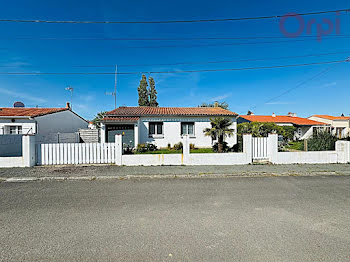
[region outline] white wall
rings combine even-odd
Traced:
[[[194,136],[189,137],[189,142],[193,144],[197,147],[212,147],[212,138],[204,135],[203,130],[206,128],[211,128],[210,119],[206,117],[183,117],[179,118],[171,117],[164,118],[154,117],[155,118],[148,117],[144,117],[140,119],[139,127],[139,131],[140,143],[154,143],[157,147],[162,148],[167,147],[169,142],[172,146],[177,143],[182,142],[183,138],[181,135],[181,122],[195,122],[194,131]],[[157,135],[149,138],[149,122],[163,122],[163,135],[159,136]],[[236,135],[237,127],[236,118],[233,118],[233,125],[230,127],[235,130],[235,134],[225,140],[231,146],[237,143],[237,139]]]
[[[70,111],[69,110],[46,115],[35,118],[38,128],[37,134],[46,135],[52,133],[71,133],[78,132],[79,129],[88,128],[88,123],[84,120]]]
[[[7,168],[12,167],[30,167],[34,166],[36,161],[35,146],[35,136],[29,135],[27,136],[23,136],[22,139],[22,156],[20,157],[0,157],[0,168],[7,167]]]
[[[120,155],[120,160],[118,157],[116,160],[116,164],[120,165],[133,166],[141,166],[139,165],[147,166],[170,165],[237,165],[248,164],[252,162],[252,139],[251,135],[243,135],[243,153],[214,153],[204,154],[190,153],[190,149],[189,145],[191,141],[187,136],[184,137],[183,142],[184,145],[183,154],[151,154],[129,155],[121,155],[121,141],[120,143],[121,138],[116,138],[117,144],[119,144],[120,149],[116,148],[118,151],[115,156]]]
[[[0,135],[6,134],[5,133],[5,128],[9,126],[22,126],[22,133],[25,134],[35,134],[36,130],[36,124],[34,119],[18,118],[13,118],[14,120],[14,122],[11,121],[11,118],[0,118]]]
[[[346,163],[350,161],[350,142],[346,141],[341,141],[345,146],[340,148],[340,144],[337,142],[335,151],[320,151],[298,152],[278,152],[277,140],[278,136],[274,134],[270,134],[268,138],[268,157],[270,162],[274,164],[321,164],[342,163]]]

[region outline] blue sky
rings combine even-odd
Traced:
[[[183,62],[197,62],[278,57],[350,51],[350,38],[325,39],[320,42],[313,40],[295,42],[296,38],[279,39],[279,43],[261,44],[219,45],[238,42],[243,43],[267,40],[173,41],[152,41],[62,40],[62,38],[116,38],[227,37],[283,36],[280,31],[278,19],[267,20],[189,24],[127,24],[123,25],[79,24],[38,24],[0,23],[1,36],[0,53],[0,72],[114,72],[114,67],[98,68],[80,68],[76,66],[118,64],[118,72],[139,71],[170,71],[254,67],[318,62],[345,59],[350,53],[336,54],[327,56],[216,64],[183,65],[169,66],[144,66],[128,67],[123,65],[134,64],[161,64]],[[302,117],[314,114],[350,114],[349,105],[350,90],[349,63],[343,63],[335,66],[323,65],[292,68],[258,70],[254,71],[183,73],[158,75],[149,73],[155,80],[160,106],[196,106],[202,102],[225,101],[229,104],[232,111],[243,114],[249,109],[258,114],[285,114],[290,111],[295,112]],[[102,1],[35,0],[31,1],[19,0],[3,4],[1,10],[1,19],[86,20],[111,20],[138,21],[247,17],[341,9],[349,8],[348,1],[313,1],[286,1],[181,1]],[[73,109],[90,120],[97,112],[111,110],[114,106],[113,98],[104,94],[114,89],[114,75],[84,75],[34,76],[0,75],[0,107],[12,106],[14,101],[23,101],[27,106],[60,107],[70,100],[69,92],[64,89],[69,85],[74,87]],[[119,75],[118,80],[117,105],[137,106],[137,88],[141,75]],[[266,103],[270,99],[297,85],[329,67],[329,72],[278,98]],[[341,34],[350,34],[349,24],[350,14],[342,13],[340,17],[341,21]],[[313,18],[320,22],[322,18],[328,18],[335,22],[335,14],[303,17],[306,22]],[[286,25],[291,31],[296,29],[297,24],[290,20]],[[61,38],[54,40],[43,40],[39,38]],[[204,46],[207,44],[218,44],[215,46]],[[157,48],[139,48],[152,46]],[[26,37],[34,39],[17,39]]]

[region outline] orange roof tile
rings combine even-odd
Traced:
[[[241,115],[240,117],[247,120],[251,122],[264,122],[283,123],[289,123],[297,125],[326,125],[326,124],[321,122],[315,121],[309,119],[297,117],[289,116],[278,116],[272,117],[274,116],[258,115]]]
[[[107,113],[106,116],[164,116],[162,115],[171,116],[169,115],[176,116],[237,116],[237,114],[231,111],[218,107],[120,107],[116,109]]]
[[[135,122],[139,120],[139,117],[105,117],[104,116],[103,121],[108,122]]]
[[[313,117],[317,117],[326,119],[331,120],[350,120],[350,117],[341,116],[337,116],[323,115],[313,115]]]
[[[0,117],[36,117],[54,113],[69,110],[68,108],[0,108]]]

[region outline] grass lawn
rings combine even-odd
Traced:
[[[293,141],[289,142],[286,146],[283,147],[287,150],[289,149],[293,150],[304,151],[304,141]]]
[[[190,150],[190,153],[213,153],[215,152],[211,149],[213,148],[198,148]]]
[[[182,154],[182,150],[176,150],[164,149],[160,149],[155,151],[150,151],[139,153],[141,152],[136,152],[133,154]],[[214,153],[212,149],[213,148],[197,148],[196,149],[192,149],[191,148],[190,153]]]

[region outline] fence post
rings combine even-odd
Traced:
[[[252,162],[252,135],[250,134],[244,134],[243,137],[243,153],[247,154],[246,155],[247,164],[253,163]]]
[[[33,167],[36,163],[36,161],[35,136],[31,135],[23,135],[22,138],[22,151],[23,165],[26,167]]]
[[[335,147],[337,154],[337,162],[340,163],[349,163],[350,161],[350,142],[348,141],[336,141]]]
[[[275,162],[276,164],[276,159],[278,151],[278,135],[276,134],[270,134],[268,135],[267,144],[267,153],[269,161],[274,164]]]
[[[186,134],[183,138],[183,163],[181,164],[188,165],[189,163],[190,148],[189,141],[189,136],[187,135]]]
[[[121,134],[117,134],[116,136],[115,134],[115,164],[118,165],[122,165],[122,157],[123,151],[122,136]]]

